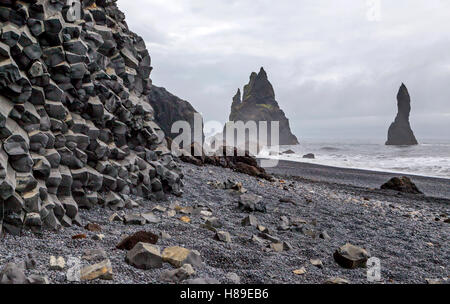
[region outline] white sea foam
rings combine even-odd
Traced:
[[[273,155],[274,148],[264,148],[258,156],[258,157],[293,161],[347,168],[364,169],[379,171],[411,174],[435,177],[450,178],[450,143],[436,142],[429,142],[416,146],[404,147],[406,146],[386,146],[381,143],[339,142],[334,142],[328,141],[324,142],[303,140],[300,145],[294,146],[280,146],[278,151],[283,152],[289,150],[293,150],[296,154],[289,154]],[[315,154],[316,159],[304,159],[303,155],[310,153]]]

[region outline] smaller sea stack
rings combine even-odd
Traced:
[[[417,145],[418,142],[411,128],[409,119],[411,110],[411,101],[410,96],[408,90],[404,84],[402,83],[397,96],[398,104],[398,113],[395,120],[391,125],[388,132],[388,139],[385,145]]]

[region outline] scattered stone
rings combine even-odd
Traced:
[[[158,236],[150,232],[143,231],[139,231],[132,235],[127,237],[120,242],[119,243],[116,247],[117,249],[124,250],[130,250],[134,248],[137,243],[141,242],[143,243],[156,244],[159,238]]]
[[[153,213],[149,212],[151,213],[144,213],[140,215],[145,219],[147,223],[152,224],[157,224],[161,222],[161,220],[156,216]]]
[[[338,277],[334,277],[332,278],[331,278],[325,281],[324,284],[336,284],[340,285],[345,284],[349,284],[349,281],[345,279]]]
[[[328,235],[327,231],[324,231],[320,233],[319,236],[320,238],[325,240],[329,240],[332,238]]]
[[[215,239],[222,242],[229,243],[231,242],[231,237],[230,233],[223,231],[218,231],[215,236]]]
[[[95,223],[91,223],[87,224],[84,228],[89,231],[94,232],[98,232],[102,231],[102,230],[101,226]]]
[[[92,236],[92,239],[98,241],[102,241],[105,237],[105,235],[103,234],[96,234]]]
[[[193,268],[190,264],[186,264],[181,267],[177,269],[173,270],[167,270],[161,273],[160,278],[163,281],[168,282],[172,282],[177,283],[185,280],[191,276],[195,274],[195,270]]]
[[[296,275],[303,275],[307,273],[307,272],[305,267],[303,267],[301,268],[293,271],[293,273]]]
[[[253,235],[251,239],[252,242],[259,245],[263,246],[265,245],[265,241],[261,238],[255,235]]]
[[[381,189],[388,190],[392,190],[401,192],[405,193],[416,194],[424,194],[418,188],[409,178],[404,176],[399,178],[395,177],[390,180],[386,183],[381,186]]]
[[[291,198],[281,198],[279,201],[282,203],[289,203],[293,205],[297,205],[293,199]]]
[[[176,246],[174,247],[169,247],[165,249],[162,254],[163,261],[169,263],[175,267],[180,267],[185,264],[190,264],[196,267],[200,267],[202,265],[202,261],[199,252],[195,250],[191,250],[181,247]]]
[[[0,272],[0,284],[25,284],[29,283],[22,269],[19,268],[16,264],[12,263],[8,263]]]
[[[30,270],[32,270],[36,268],[37,263],[32,254],[28,253],[26,258],[24,262],[25,269]]]
[[[116,213],[113,214],[109,217],[109,221],[112,222],[123,222],[124,220],[123,218]]]
[[[272,243],[268,246],[270,246],[270,248],[276,252],[283,252],[284,248],[284,247],[283,243]]]
[[[124,218],[124,223],[127,225],[145,225],[146,223],[146,219],[139,214],[126,214]]]
[[[87,235],[85,234],[79,234],[72,236],[73,241],[74,240],[78,240],[85,239],[87,238]]]
[[[290,229],[290,222],[288,218],[286,216],[282,216],[280,220],[281,220],[281,221],[278,227],[278,230],[282,231],[286,231]]]
[[[107,259],[107,254],[105,250],[101,249],[89,249],[85,251],[84,252],[82,258],[83,259],[90,262],[97,262],[102,261]]]
[[[99,263],[88,266],[81,269],[81,280],[84,281],[88,281],[98,279],[108,280],[112,280],[113,278],[113,272],[111,263],[109,259],[107,259]]]
[[[283,154],[290,155],[291,154],[295,154],[295,151],[291,150],[290,148],[289,150],[287,150],[281,153]]]
[[[284,243],[283,241],[283,247],[284,251],[290,251],[294,249],[293,247],[290,243],[285,241]]]
[[[249,215],[244,218],[241,223],[243,227],[244,226],[248,226],[257,227],[258,225],[258,221],[256,217],[252,215]]]
[[[340,248],[334,253],[334,259],[341,267],[349,269],[362,268],[366,267],[367,259],[368,261],[369,256],[366,250],[348,243]]]
[[[265,213],[266,211],[266,207],[264,203],[262,202],[263,198],[260,196],[252,194],[244,194],[242,195],[241,195],[239,200],[238,207],[241,211],[252,212],[257,211],[255,212],[260,212]]]
[[[146,243],[139,242],[127,253],[126,258],[127,263],[137,268],[146,270],[156,268],[161,268],[163,261],[161,256],[160,249],[158,246]]]
[[[46,285],[50,284],[50,282],[47,276],[42,276],[34,274],[33,274],[28,277],[28,282],[29,284],[38,285]]]
[[[159,212],[163,213],[167,211],[167,208],[163,207],[159,205],[158,205],[154,207],[153,207],[152,211]]]
[[[231,273],[227,273],[225,277],[230,281],[231,281],[232,284],[241,284],[241,280],[239,276],[235,273],[229,272]]]
[[[185,223],[190,223],[191,221],[191,219],[187,216],[183,216],[180,218],[180,222],[181,221]]]
[[[441,285],[442,283],[442,281],[438,279],[432,279],[426,278],[425,281],[426,281],[428,285]]]
[[[225,183],[224,181],[224,189],[228,190],[232,190],[237,191],[241,193],[246,193],[247,191],[243,186],[243,184],[239,182],[236,182],[232,180],[228,179]]]
[[[259,237],[260,237],[273,243],[281,243],[280,239],[271,235],[267,233],[261,232],[263,233],[259,233]]]
[[[205,228],[214,232],[216,232],[216,229],[222,228],[223,226],[222,222],[217,218],[215,217],[210,217],[212,218],[207,218],[205,223],[204,226]]]
[[[171,235],[163,231],[162,231],[158,234],[160,239],[163,240],[167,240],[172,238]]]
[[[321,269],[323,268],[323,264],[321,260],[319,259],[310,259],[310,263],[314,266],[315,266]]]
[[[50,264],[49,269],[51,270],[55,270],[60,271],[64,269],[65,267],[65,261],[63,257],[59,257],[51,256],[50,259]]]
[[[305,159],[315,159],[315,155],[313,153],[309,153],[305,155],[302,157]]]

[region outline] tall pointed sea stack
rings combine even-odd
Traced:
[[[409,120],[411,108],[411,103],[410,96],[406,87],[402,82],[402,84],[397,95],[398,105],[398,112],[397,116],[395,120],[391,125],[388,132],[388,139],[385,145],[417,145],[418,143],[414,134],[411,128]]]
[[[258,74],[254,72],[251,74],[249,83],[244,88],[242,97],[239,89],[233,99],[229,121],[232,122],[241,121],[245,123],[252,121],[258,123],[261,121],[267,121],[269,125],[269,131],[268,138],[270,144],[270,122],[279,121],[280,130],[279,139],[279,145],[294,145],[299,144],[297,137],[292,134],[289,124],[289,120],[286,118],[285,114],[280,108],[275,98],[274,90],[268,79],[266,71],[262,68]],[[257,139],[246,138],[246,142],[257,142]]]

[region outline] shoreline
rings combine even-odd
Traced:
[[[388,181],[391,177],[405,176],[410,177],[415,184],[428,196],[439,198],[450,199],[450,179],[403,173],[398,173],[351,168],[346,168],[302,162],[279,160],[279,164],[275,167],[271,168],[265,168],[268,173],[279,176],[294,177],[322,182],[353,186],[367,188],[372,188],[379,189],[381,185]]]

